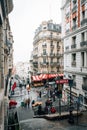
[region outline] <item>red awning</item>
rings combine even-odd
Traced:
[[[41,81],[41,78],[37,75],[35,76],[30,77],[32,78],[32,81]]]
[[[39,74],[41,75],[36,75],[31,77],[32,81],[41,81],[45,79],[56,78],[54,77],[60,76],[61,77],[65,75],[63,74]]]

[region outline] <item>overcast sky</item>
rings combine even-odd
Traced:
[[[52,19],[54,23],[56,23],[60,24],[61,22],[61,9],[60,11],[61,5],[61,0],[13,0],[14,7],[12,12],[9,14],[9,18],[11,29],[13,36],[14,44],[13,42],[14,52],[14,63],[21,61],[26,62],[24,61],[29,61],[31,52],[32,51],[32,47],[33,39],[35,31],[37,28],[42,22],[43,21],[47,21],[51,19]]]

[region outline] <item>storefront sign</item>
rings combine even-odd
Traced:
[[[61,80],[56,80],[56,84],[61,84],[68,83],[68,79],[59,79]]]

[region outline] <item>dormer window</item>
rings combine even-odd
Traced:
[[[47,26],[43,26],[43,30],[46,30],[47,28]]]

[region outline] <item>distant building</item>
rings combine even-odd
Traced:
[[[51,20],[49,21],[43,21],[40,26],[36,29],[34,38],[33,43],[33,49],[31,59],[30,61],[33,74],[34,76],[34,74],[45,73],[63,73],[63,43],[61,41],[61,25],[53,23],[53,21]]]
[[[79,96],[80,97],[80,101],[83,105],[87,106],[87,0],[62,0],[62,33],[62,37],[64,44],[64,75],[65,75],[67,79],[67,77],[71,77],[73,78],[73,82],[72,93],[74,99]],[[67,87],[67,91],[69,94],[69,86],[65,86]]]
[[[29,62],[19,62],[15,65],[16,69],[16,73],[21,79],[23,81],[26,83],[28,82],[29,79],[30,81],[30,67]]]

